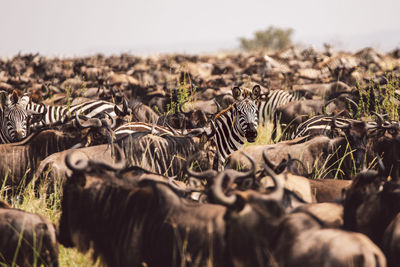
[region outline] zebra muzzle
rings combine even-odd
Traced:
[[[257,137],[257,130],[254,126],[250,126],[248,130],[245,132],[245,136],[248,142],[255,142]]]

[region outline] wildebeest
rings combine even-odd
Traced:
[[[18,187],[22,188],[30,182],[41,160],[53,153],[69,148],[78,143],[83,143],[85,144],[89,142],[93,144],[97,142],[106,143],[107,139],[105,138],[109,133],[107,129],[109,127],[108,122],[94,118],[84,122],[80,122],[80,119],[77,120],[83,129],[78,129],[73,124],[64,126],[64,130],[55,130],[53,129],[40,131],[33,134],[21,142],[9,144],[4,144],[0,145],[0,175],[2,183],[14,189]]]
[[[360,140],[361,145],[348,148],[346,137],[337,137],[332,139],[326,136],[317,136],[304,142],[305,138],[301,137],[293,140],[280,142],[276,144],[253,147],[246,147],[243,151],[256,159],[261,158],[264,149],[268,148],[267,156],[275,169],[282,161],[287,160],[289,155],[292,159],[297,159],[303,162],[308,172],[314,171],[312,176],[319,178],[326,178],[343,177],[349,179],[354,171],[353,162],[349,154],[351,149],[355,149],[354,155],[355,165],[357,169],[361,168],[364,161],[365,151],[366,148],[362,147],[364,138]],[[240,155],[232,153],[229,163],[232,169],[238,166],[244,167],[247,164]],[[353,136],[355,139],[357,136]]]
[[[313,94],[328,98],[333,94],[340,92],[349,92],[353,89],[352,88],[346,84],[340,81],[335,82],[322,84],[315,84],[297,85],[292,88],[295,90],[306,90],[312,92]]]
[[[306,99],[307,100],[293,101],[288,103],[284,105],[277,107],[276,112],[274,119],[274,125],[278,125],[278,121],[284,127],[287,127],[287,129],[285,128],[285,132],[289,137],[295,128],[296,129],[299,124],[303,122],[309,118],[310,114],[314,114],[314,115],[322,113],[322,108],[324,104],[324,100]]]
[[[400,170],[399,166],[400,162],[399,154],[400,142],[400,134],[399,136],[400,124],[397,122],[384,122],[381,116],[378,116],[379,120],[378,124],[378,128],[382,129],[387,132],[382,136],[377,138],[377,139],[373,144],[373,155],[374,157],[376,152],[382,159],[382,161],[385,167],[383,171],[383,176],[390,176],[394,181],[398,181],[400,176]]]
[[[29,213],[18,209],[12,208],[0,200],[0,265],[5,264],[8,266],[38,266],[42,264],[55,267],[59,266],[58,257],[58,246],[56,236],[56,229],[52,223],[41,215]]]
[[[400,249],[400,214],[397,214],[395,218],[394,218],[386,229],[383,236],[382,244],[382,248],[387,257],[388,262],[388,266],[399,266],[400,262],[400,253],[399,255]]]
[[[382,171],[366,170],[357,175],[351,187],[346,191],[344,203],[344,229],[363,233],[370,237],[376,244],[381,245],[384,231],[390,223],[400,211],[400,196],[399,192],[400,186],[396,183],[392,181],[388,182],[384,182],[386,177],[382,176]]]
[[[265,195],[251,190],[226,197],[219,188],[226,173],[220,173],[214,186],[215,200],[224,205],[191,203],[181,198],[168,184],[144,179],[135,186],[123,184],[111,177],[87,177],[87,172],[77,167],[64,186],[63,193],[59,240],[66,247],[76,247],[81,251],[86,251],[93,246],[95,256],[99,256],[107,266],[136,266],[144,263],[150,266],[175,266],[182,263],[203,265],[208,263],[214,266],[266,266],[273,259],[269,251],[269,240],[284,212],[279,205],[284,189],[276,182],[274,189]],[[68,165],[73,168],[78,163]]]
[[[369,238],[362,234],[349,232],[338,229],[330,229],[325,227],[324,223],[311,213],[305,212],[296,212],[284,217],[276,233],[277,237],[275,241],[276,248],[274,252],[277,262],[281,266],[316,266],[366,266],[386,266],[386,259],[382,252]]]

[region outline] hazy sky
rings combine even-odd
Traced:
[[[390,50],[400,46],[400,0],[382,0],[378,1],[368,0],[278,0],[272,1],[250,0],[245,1],[225,0],[133,0],[129,1],[117,0],[110,1],[94,0],[0,0],[0,56],[10,56],[20,52],[39,52],[46,55],[60,55],[64,56],[93,54],[98,52],[107,53],[131,52],[135,53],[184,52],[189,53],[217,51],[221,49],[231,49],[239,46],[237,38],[243,36],[250,37],[254,31],[264,29],[271,25],[293,28],[295,41],[320,46],[323,41],[332,43],[341,49],[353,49],[366,46],[374,46],[382,50]]]

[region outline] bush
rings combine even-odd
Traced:
[[[248,51],[264,49],[268,49],[279,50],[292,45],[292,35],[294,32],[294,30],[290,28],[282,28],[271,26],[266,29],[267,30],[262,31],[258,31],[254,33],[254,38],[252,39],[240,38],[240,45],[242,50]]]

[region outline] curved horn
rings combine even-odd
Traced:
[[[382,127],[385,121],[383,117],[384,116],[378,113],[373,111],[372,114],[376,116],[378,120],[377,119],[378,127]]]
[[[303,170],[307,171],[307,169],[304,163],[300,160],[296,158],[292,159],[289,160],[292,162],[296,162],[300,164],[302,166]],[[289,164],[289,161],[288,162]]]
[[[77,126],[78,127],[76,128],[83,129],[91,127],[96,127],[98,128],[102,126],[102,124],[101,120],[97,118],[93,118],[89,119],[85,122],[82,122],[79,118],[79,116],[77,112],[75,114],[75,119]]]
[[[252,176],[255,178],[256,165],[254,159],[247,154],[242,151],[239,152],[246,157],[250,161],[251,165],[252,165],[250,170],[246,172],[239,172],[238,170],[237,174],[230,178],[234,181],[239,179],[243,179]]]
[[[108,122],[108,121],[104,119],[101,119],[102,124],[103,126],[107,126],[111,128],[112,129],[114,129],[116,125],[116,121],[114,117],[113,117],[107,112],[104,113],[110,118],[112,122],[110,126]]]
[[[215,105],[216,103],[217,110],[215,114],[218,114],[222,109],[221,105],[218,103],[218,100],[217,102],[215,98],[214,100]]]
[[[225,177],[225,173],[224,172],[220,172],[216,177],[214,180],[214,182],[211,188],[213,196],[217,202],[223,205],[227,206],[231,206],[234,204],[235,204],[237,197],[236,195],[226,196],[223,191],[222,188],[222,184]]]
[[[341,129],[345,129],[349,128],[350,125],[349,124],[345,125],[339,125],[337,121],[336,120],[337,118],[343,111],[339,113],[332,117],[332,123],[334,127]]]
[[[268,200],[273,200],[278,201],[278,202],[282,200],[284,193],[284,187],[280,180],[276,177],[276,175],[271,168],[269,168],[265,163],[264,168],[268,176],[269,175],[271,177],[274,183],[274,190],[267,195],[263,195],[263,199]]]
[[[263,153],[262,157],[263,155],[263,159],[264,161],[267,165],[268,166],[273,169],[275,167],[272,163],[268,158],[267,153],[268,150],[272,149],[272,147],[268,147],[264,149]]]
[[[386,121],[385,121],[383,117],[387,115],[387,114],[382,115],[378,113],[374,112],[372,112],[377,118],[378,119],[377,124],[378,122],[378,127],[384,129],[397,129],[398,127],[398,123],[390,123]],[[387,125],[384,124],[386,123]]]
[[[123,170],[127,167],[126,161],[124,161],[122,149],[117,145],[117,144],[111,147],[118,153],[115,153],[116,156],[115,157],[116,161],[111,165],[108,163],[96,160],[91,160],[89,161],[89,165],[95,165],[97,169],[99,167],[100,167],[110,171],[117,172],[119,172]]]
[[[217,171],[213,169],[209,169],[205,171],[201,172],[197,172],[190,169],[190,165],[195,157],[196,157],[198,153],[196,153],[189,157],[187,161],[186,160],[185,169],[186,173],[190,176],[196,178],[206,179],[208,181],[206,182],[211,182],[213,179],[218,173]]]
[[[188,102],[188,99],[184,101],[179,105],[179,111],[184,114],[187,115],[191,112],[190,111],[188,112],[183,111],[182,107],[183,107],[184,104]]]
[[[71,156],[75,151],[76,146],[74,146],[74,149],[70,149],[65,157],[65,163],[67,167],[73,171],[80,172],[81,172],[87,169],[88,165],[88,161],[87,159],[83,160],[81,159],[74,163],[71,162]]]
[[[125,115],[127,115],[131,113],[132,113],[132,111],[129,107],[129,105],[125,97],[123,99],[123,111]]]
[[[358,109],[359,108],[357,103],[353,100],[347,97],[345,97],[346,100],[355,107],[355,110],[353,111],[357,111]]]

